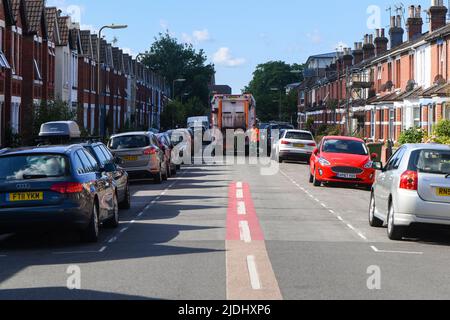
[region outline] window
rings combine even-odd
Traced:
[[[401,60],[399,59],[397,60],[396,61],[396,75],[395,79],[396,79],[395,87],[397,88],[401,88]]]
[[[388,64],[388,81],[392,81],[392,64],[390,61]]]
[[[34,62],[35,74],[35,80],[42,80],[42,76],[38,63],[36,59],[34,59],[33,62]]]
[[[13,133],[17,133],[19,132],[20,118],[20,104],[18,103],[12,103],[11,106],[11,125]]]
[[[402,160],[406,151],[406,149],[405,148],[401,148],[393,155],[386,166],[386,171],[388,171],[397,170],[400,166]]]
[[[445,120],[450,120],[450,105],[445,104],[444,107],[444,109],[443,116]]]
[[[98,157],[101,167],[104,167],[108,162],[108,160],[102,151],[99,146],[97,146],[93,148],[95,155]]]
[[[421,127],[421,110],[420,106],[414,106],[413,111],[413,119],[414,127]]]
[[[376,110],[374,109],[372,110],[371,111],[371,137],[373,138],[375,137],[376,123]]]
[[[329,139],[324,141],[323,150],[321,150],[325,153],[334,153],[347,154],[364,155],[368,155],[368,150],[364,143],[359,141],[349,140],[341,140]]]
[[[415,74],[414,70],[415,66],[414,61],[414,55],[411,54],[409,57],[409,80],[414,80]]]
[[[29,154],[27,155],[4,157],[0,158],[0,180],[8,181],[31,180],[36,180],[40,179],[64,177],[69,175],[68,168],[69,170],[68,160],[65,156],[52,154]]]
[[[72,161],[72,166],[74,171],[79,175],[86,173],[82,162],[79,155],[77,154],[80,152],[78,152],[74,154]]]
[[[395,111],[394,109],[390,109],[389,112],[389,139],[394,140],[395,138]]]

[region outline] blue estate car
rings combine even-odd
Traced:
[[[67,228],[74,229],[80,232],[83,240],[87,242],[97,242],[99,237],[99,226],[118,227],[119,223],[119,207],[115,183],[111,177],[101,168],[89,152],[79,145],[71,146],[33,147],[17,149],[8,149],[0,151],[0,233],[6,233],[57,228]]]

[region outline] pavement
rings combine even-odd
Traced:
[[[229,165],[200,165],[186,166],[178,175],[161,186],[151,183],[136,183],[132,185],[132,209],[121,212],[121,224],[117,230],[102,229],[100,243],[91,245],[81,244],[78,235],[64,232],[47,234],[7,235],[0,237],[0,299],[88,299],[229,300],[390,299],[450,299],[450,276],[447,270],[450,263],[450,231],[432,228],[415,231],[406,241],[396,242],[388,240],[385,229],[368,227],[369,192],[353,188],[335,187],[314,188],[309,182],[308,166],[300,163],[285,163],[272,175],[262,175],[261,166],[249,163]],[[68,286],[75,283],[79,289],[69,291]],[[80,275],[78,283],[72,279],[75,273]]]

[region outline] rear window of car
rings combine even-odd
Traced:
[[[12,181],[29,180],[64,177],[69,175],[69,162],[67,157],[63,155],[45,154],[38,155],[38,154],[32,155],[25,155],[5,157],[0,157],[0,181]]]
[[[323,146],[323,152],[328,153],[350,154],[361,155],[368,155],[368,150],[364,143],[359,141],[349,140],[344,140],[330,139],[324,141]]]
[[[434,174],[450,174],[450,150],[421,150],[413,153],[411,160],[412,162],[410,166],[412,170],[416,170],[420,172]]]
[[[132,135],[128,136],[124,136],[116,137],[111,140],[109,144],[109,148],[112,150],[133,149],[140,148],[144,148],[150,145],[150,140],[147,136],[143,135]]]
[[[300,132],[290,132],[288,131],[285,136],[286,139],[299,140],[301,140],[312,141],[313,139],[312,135],[308,133]]]

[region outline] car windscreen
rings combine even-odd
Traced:
[[[128,136],[123,136],[115,137],[111,140],[109,144],[109,148],[112,150],[118,150],[129,149],[144,148],[149,146],[150,144],[150,140],[147,136],[143,135],[130,135]]]
[[[329,139],[324,141],[322,152],[329,153],[351,154],[360,155],[368,155],[368,150],[364,143],[358,141],[348,140]]]
[[[424,173],[437,174],[443,174],[447,175],[450,174],[450,150],[423,150],[416,153],[416,169],[420,172]]]
[[[285,136],[285,139],[300,140],[313,141],[313,138],[311,134],[304,132],[296,132],[288,131]]]
[[[39,179],[64,177],[69,175],[69,164],[66,156],[49,154],[37,154],[35,155],[24,155],[0,157],[0,181],[14,181]]]

